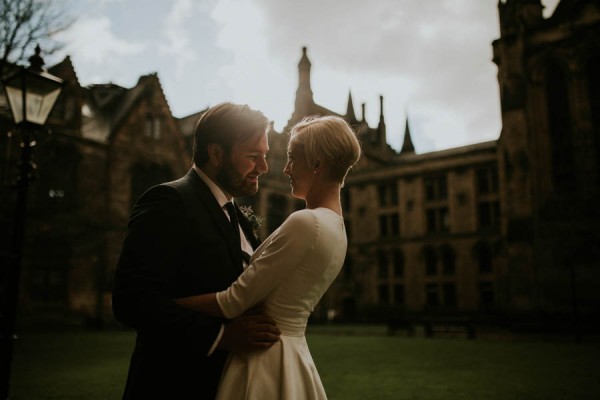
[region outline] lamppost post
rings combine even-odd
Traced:
[[[44,125],[61,91],[62,81],[42,70],[43,60],[40,55],[41,50],[37,45],[35,54],[30,58],[30,68],[19,67],[18,72],[3,81],[7,98],[21,137],[19,171],[15,212],[13,216],[13,231],[9,264],[5,273],[6,279],[3,290],[4,294],[0,312],[0,400],[8,399],[14,343],[16,336],[16,320],[19,298],[19,290],[25,228],[29,182],[31,178],[31,173],[35,167],[32,161],[32,153],[35,143],[31,135],[31,130]]]

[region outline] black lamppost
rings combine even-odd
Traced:
[[[11,367],[13,348],[16,337],[15,331],[17,310],[19,295],[20,275],[29,181],[35,167],[32,161],[32,151],[35,144],[32,133],[33,129],[43,127],[62,89],[62,80],[43,70],[44,61],[40,55],[40,47],[36,46],[34,55],[29,59],[30,67],[18,67],[18,71],[3,81],[6,95],[10,106],[14,121],[20,133],[20,150],[19,175],[17,186],[17,195],[10,258],[5,275],[3,302],[0,317],[0,400],[8,399]]]

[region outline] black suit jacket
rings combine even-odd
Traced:
[[[112,300],[115,318],[136,330],[137,336],[123,399],[210,399],[214,397],[226,356],[225,352],[217,350],[210,356],[206,356],[218,334],[223,321],[184,309],[173,302],[173,298],[224,290],[242,273],[242,256],[240,244],[226,216],[207,186],[191,168],[187,175],[176,181],[155,186],[144,193],[134,206],[128,225],[128,229],[116,270]],[[248,222],[237,209],[241,227],[253,246],[259,245]]]

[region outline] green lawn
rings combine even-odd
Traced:
[[[470,341],[462,339],[387,337],[378,335],[382,330],[368,328],[364,337],[351,330],[348,335],[330,335],[331,331],[315,329],[308,337],[311,350],[330,399],[411,399],[436,400],[470,399],[583,400],[600,399],[600,344],[594,343],[504,342],[481,340]],[[11,400],[62,399],[117,399],[121,396],[134,337],[131,332],[102,332],[32,333],[22,334],[16,345],[11,386]]]

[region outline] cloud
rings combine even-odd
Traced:
[[[281,129],[291,114],[292,110],[294,93],[293,72],[285,68],[272,57],[267,48],[267,38],[274,33],[265,31],[265,26],[262,10],[250,2],[237,0],[219,0],[210,14],[218,28],[216,46],[233,54],[231,60],[220,68],[220,75],[232,96],[231,100],[240,103],[247,103],[252,107],[264,111],[268,117],[275,120],[277,129]]]
[[[116,37],[111,30],[111,22],[109,18],[105,16],[93,18],[89,17],[80,19],[68,30],[60,34],[59,39],[67,44],[64,52],[71,54],[76,54],[79,61],[86,63],[93,63],[97,66],[111,63],[120,58],[141,53],[146,48],[146,44],[140,43],[132,42]]]
[[[163,32],[167,42],[159,45],[159,50],[161,54],[170,57],[174,61],[176,68],[176,77],[179,78],[183,77],[185,67],[189,66],[198,61],[198,58],[192,46],[189,34],[189,30],[186,25],[189,21],[193,21],[194,13],[195,12],[192,0],[176,0],[171,10],[165,21]]]
[[[377,123],[379,108],[377,100],[379,93],[386,97],[384,109],[392,143],[397,149],[401,144],[405,118],[404,110],[409,107],[420,115],[420,122],[413,131],[414,136],[423,135],[433,147],[416,149],[420,152],[445,148],[498,137],[500,129],[499,102],[497,94],[496,67],[491,61],[491,43],[499,34],[496,3],[477,0],[447,0],[432,2],[417,0],[385,0],[369,3],[359,0],[346,0],[342,6],[336,0],[307,0],[303,2],[283,2],[276,0],[256,0],[263,13],[268,51],[274,59],[285,58],[298,60],[300,47],[307,44],[313,65],[312,76],[315,99],[322,98],[340,105],[336,110],[332,103],[320,103],[339,112],[345,111],[345,97],[349,88],[356,94],[370,99],[368,106],[369,122],[373,125]],[[355,98],[355,104],[363,101]]]

